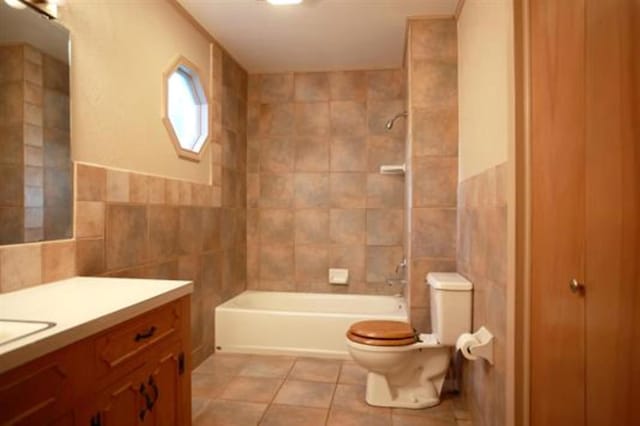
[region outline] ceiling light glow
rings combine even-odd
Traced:
[[[18,9],[23,9],[27,7],[26,5],[18,0],[4,0],[6,4],[13,8]]]
[[[302,3],[303,0],[267,0],[268,3],[272,5],[296,5]]]

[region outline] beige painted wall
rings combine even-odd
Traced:
[[[60,10],[60,22],[70,29],[72,45],[71,64],[72,154],[74,160],[147,173],[208,183],[211,171],[209,148],[204,154],[200,163],[179,159],[161,120],[162,72],[180,53],[196,64],[205,74],[203,84],[209,86],[210,64],[209,41],[200,33],[165,0],[92,1],[68,0]]]
[[[513,17],[512,2],[508,0],[466,0],[458,21],[458,44],[459,66],[458,74],[459,94],[459,182],[508,160],[509,146],[513,141],[514,127],[513,93],[514,87],[513,64]]]

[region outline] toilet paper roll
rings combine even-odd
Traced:
[[[479,358],[471,353],[470,350],[471,346],[479,344],[478,340],[472,334],[468,333],[464,333],[460,335],[456,342],[456,349],[460,351],[464,357],[470,360],[476,360]]]

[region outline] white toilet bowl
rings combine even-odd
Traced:
[[[471,326],[471,283],[457,273],[429,273],[426,279],[430,286],[431,320],[434,333],[417,335],[408,323],[396,321],[364,321],[353,324],[347,333],[347,346],[354,361],[369,371],[367,378],[366,400],[368,404],[377,406],[420,409],[437,405],[440,401],[440,396],[454,345],[459,335],[469,331]]]
[[[420,409],[437,405],[440,401],[440,395],[450,360],[450,348],[439,344],[433,335],[427,334],[420,334],[418,342],[409,345],[399,346],[376,346],[358,343],[347,338],[349,351],[354,361],[369,371],[367,378],[366,400],[368,404],[376,406]]]

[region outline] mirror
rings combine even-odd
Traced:
[[[72,165],[70,155],[69,60],[69,34],[65,28],[28,8],[17,9],[0,0],[0,244],[9,244],[70,238],[72,234]]]

